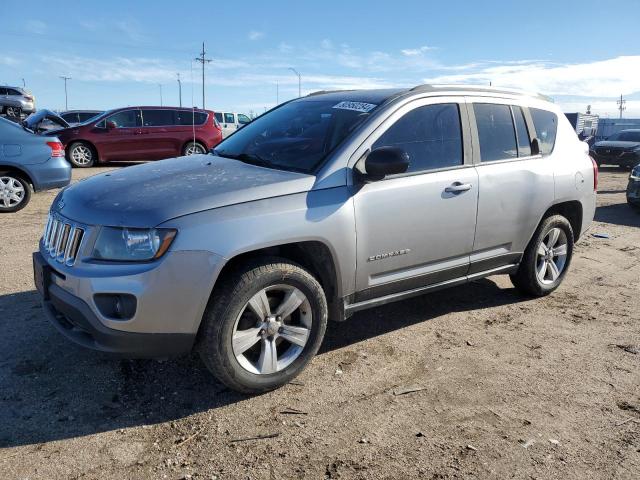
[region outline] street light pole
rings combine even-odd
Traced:
[[[182,107],[182,95],[181,86],[180,73],[177,73],[177,80],[179,88],[179,106]]]
[[[162,88],[162,84],[158,84],[160,93],[160,106],[163,106],[163,101]]]
[[[205,109],[205,63],[209,63],[213,61],[205,57],[206,52],[205,51],[205,44],[203,41],[202,46],[202,50],[200,56],[194,59],[202,64],[202,109]]]
[[[60,76],[60,78],[64,80],[65,98],[65,110],[68,110],[68,103],[67,84],[67,80],[69,80],[72,78],[70,77],[64,76]]]
[[[299,95],[297,96],[301,97],[301,75],[298,71],[291,67],[289,67],[289,71],[290,69],[298,78]]]

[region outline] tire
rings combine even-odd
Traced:
[[[92,146],[85,142],[74,142],[69,147],[67,151],[67,158],[72,165],[72,166],[80,168],[88,168],[94,166],[97,160],[97,152]]]
[[[31,188],[29,182],[14,173],[4,173],[0,172],[0,213],[9,213],[16,212],[24,208],[29,203],[31,196]]]
[[[183,149],[183,156],[187,156],[197,154],[206,154],[207,150],[205,146],[201,143],[196,141],[196,142],[191,141],[186,144]]]
[[[328,313],[326,300],[322,287],[312,275],[301,267],[286,260],[275,258],[267,258],[240,268],[223,280],[222,284],[215,289],[205,313],[199,334],[197,348],[205,365],[218,380],[233,390],[246,394],[260,393],[275,389],[289,382],[301,372],[318,351],[326,330]],[[303,297],[301,303],[289,315],[288,312]],[[277,317],[278,309],[283,307],[283,318]],[[265,297],[269,306],[269,313],[265,308]],[[296,343],[289,342],[288,338],[294,338]],[[268,352],[275,352],[275,362],[273,356]]]
[[[574,236],[572,228],[568,220],[560,215],[553,215],[543,219],[526,249],[517,272],[510,276],[513,284],[521,292],[530,296],[538,297],[547,295],[555,290],[561,283],[569,268],[572,257],[574,244]],[[552,241],[555,236],[556,242]],[[552,247],[550,252],[548,246]],[[562,252],[566,252],[563,256]]]
[[[18,107],[7,106],[6,108],[5,106],[4,113],[9,117],[11,117],[20,119],[21,117],[21,109],[22,108]]]

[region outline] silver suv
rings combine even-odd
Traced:
[[[97,175],[63,190],[55,199],[38,252],[34,253],[35,282],[43,297],[46,314],[61,333],[83,346],[140,357],[168,356],[196,349],[212,373],[227,386],[242,392],[260,392],[279,387],[298,375],[319,349],[329,318],[340,322],[360,310],[496,274],[510,274],[514,285],[526,295],[544,296],[556,289],[568,272],[575,242],[594,217],[597,168],[559,108],[542,97],[486,88],[421,86],[411,89],[323,92],[282,104],[228,137],[209,154],[173,159]]]
[[[0,112],[10,117],[21,117],[22,114],[29,114],[35,111],[35,99],[29,92],[22,88],[18,87],[4,86],[0,86]]]

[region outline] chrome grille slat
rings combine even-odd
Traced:
[[[84,237],[85,229],[65,219],[54,214],[50,214],[48,219],[43,238],[43,246],[48,255],[56,261],[64,264],[68,266],[73,266],[76,260],[82,241]]]

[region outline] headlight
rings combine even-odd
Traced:
[[[632,169],[630,176],[630,178],[637,181],[640,180],[640,164]]]
[[[93,248],[92,257],[100,260],[123,261],[145,261],[160,258],[168,249],[176,235],[178,231],[171,229],[148,229],[103,227],[100,232]]]

